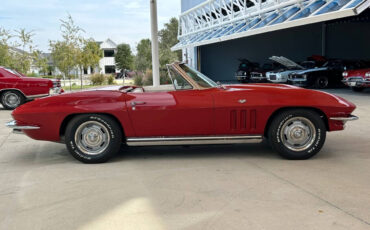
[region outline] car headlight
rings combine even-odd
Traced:
[[[365,75],[366,78],[370,78],[370,72],[367,72]]]
[[[343,77],[347,77],[348,76],[348,72],[343,72],[342,76],[343,74]]]

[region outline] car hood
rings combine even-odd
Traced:
[[[333,107],[340,108],[339,111],[342,111],[346,114],[350,114],[356,107],[354,104],[336,95],[316,90],[306,89],[299,87],[290,85],[282,84],[265,84],[245,84],[225,85],[226,89],[231,90],[237,90],[246,91],[250,95],[268,98],[267,101],[271,100],[276,102],[283,101],[289,101],[289,106],[299,106],[303,105],[311,107]],[[298,101],[298,104],[293,104]],[[251,94],[251,90],[253,93]]]
[[[370,72],[370,68],[366,69],[364,69],[354,70],[346,71],[348,72],[348,76],[357,76],[364,77],[364,75],[368,72]]]
[[[296,71],[296,74],[303,74],[313,72],[324,71],[329,69],[326,67],[320,67],[322,68],[317,68],[309,69],[301,71]]]
[[[289,59],[282,56],[278,57],[280,56],[273,56],[269,58],[271,60],[276,62],[289,68],[305,69],[305,68],[293,61]]]
[[[27,77],[21,77],[23,78],[19,78],[23,81],[42,83],[48,83],[53,81],[49,79],[40,78],[28,77]]]

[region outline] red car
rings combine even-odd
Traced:
[[[121,144],[132,146],[171,145],[226,144],[260,142],[264,139],[268,140],[273,148],[284,157],[290,159],[307,159],[316,154],[323,146],[327,131],[343,130],[345,122],[358,119],[350,114],[355,110],[355,105],[342,98],[327,93],[299,88],[294,86],[273,84],[219,85],[201,73],[184,64],[175,63],[167,66],[173,84],[155,87],[120,86],[60,95],[39,99],[21,106],[12,112],[14,120],[6,125],[16,132],[22,132],[34,139],[65,143],[71,154],[77,159],[86,163],[104,162],[120,151]]]
[[[51,94],[57,94],[62,92],[61,85],[59,80],[51,80],[47,79],[26,77],[26,76],[14,70],[0,66],[0,102],[5,109],[14,109],[29,100],[50,95]]]
[[[347,71],[343,72],[343,81],[347,86],[351,87],[352,90],[358,92],[362,91],[366,88],[370,87],[370,68],[366,68],[368,69],[363,69]]]

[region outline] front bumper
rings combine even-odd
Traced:
[[[360,118],[354,115],[350,115],[349,117],[330,117],[330,120],[339,121],[345,122],[350,121],[354,121],[359,119]]]
[[[60,94],[64,92],[64,90],[60,87],[53,87],[55,88],[51,88],[49,92],[49,94],[50,96]]]
[[[357,78],[355,79],[347,79],[342,81],[344,84],[350,87],[370,87],[370,79],[366,79],[360,78],[362,79]]]
[[[304,87],[308,86],[308,83],[306,79],[288,79],[287,83],[293,85],[297,86]]]
[[[16,121],[14,120],[12,121],[11,121],[7,123],[6,124],[7,127],[13,129],[13,133],[19,134],[23,134],[23,130],[37,130],[41,128],[39,126],[25,125],[18,125]]]

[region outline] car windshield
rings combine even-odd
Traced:
[[[6,70],[6,71],[15,75],[19,77],[22,77],[22,75],[21,75],[17,72],[11,69],[5,68],[3,69]]]
[[[187,75],[193,79],[198,85],[204,88],[210,88],[219,86],[217,84],[217,83],[212,80],[200,72],[184,64],[180,64],[179,66],[185,71]]]

